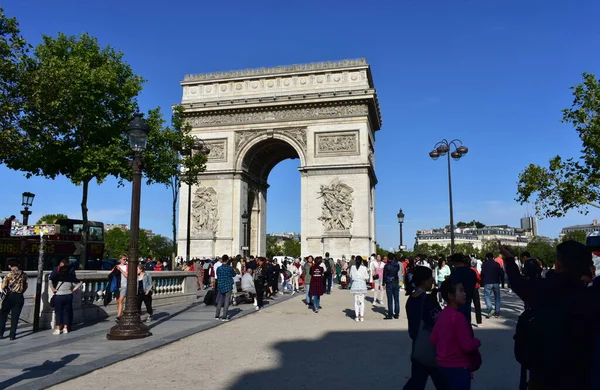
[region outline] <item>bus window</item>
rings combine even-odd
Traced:
[[[94,226],[90,226],[89,229],[89,240],[92,241],[103,241],[103,229],[102,227]]]

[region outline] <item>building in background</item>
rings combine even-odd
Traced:
[[[565,227],[562,229],[559,237],[561,238],[568,233],[578,231],[583,231],[587,233],[588,235],[593,232],[600,232],[600,225],[598,224],[598,220],[593,220],[591,224],[580,225],[576,225]]]
[[[267,233],[267,238],[272,237],[270,238],[275,238],[277,239],[276,243],[279,247],[283,247],[285,241],[292,240],[300,241],[300,234],[296,233]]]
[[[128,230],[128,225],[126,224],[106,224],[105,227],[105,231],[108,231],[114,229],[119,229],[124,232]]]
[[[485,243],[489,241],[499,241],[504,245],[523,247],[527,246],[532,234],[524,229],[511,227],[507,225],[500,225],[496,226],[488,226],[481,228],[472,227],[458,228],[455,229],[455,244],[472,244],[475,249],[482,249]],[[444,228],[420,230],[417,231],[416,244],[420,245],[424,244],[431,245],[437,244],[445,247],[450,245],[450,230],[448,226]]]
[[[538,236],[538,229],[537,218],[534,216],[529,216],[529,215],[524,217],[520,219],[521,229],[531,232],[532,237],[533,236]]]

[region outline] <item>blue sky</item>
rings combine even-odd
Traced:
[[[411,247],[417,229],[443,226],[448,223],[448,197],[445,161],[432,161],[427,154],[441,138],[460,138],[470,149],[468,156],[453,165],[455,221],[476,219],[488,224],[517,225],[528,209],[515,202],[517,175],[529,163],[545,164],[553,155],[577,156],[582,145],[571,126],[560,123],[562,109],[572,104],[570,86],[579,83],[583,71],[599,74],[600,54],[595,48],[600,40],[600,29],[596,17],[600,12],[599,1],[522,1],[504,0],[454,1],[440,0],[352,1],[311,0],[295,3],[279,1],[147,1],[13,0],[4,5],[7,15],[16,16],[29,43],[37,44],[42,34],[78,34],[86,32],[123,52],[135,71],[148,80],[138,100],[144,110],[159,106],[164,109],[181,100],[180,82],[186,74],[365,57],[371,65],[384,123],[376,138],[376,172],[380,183],[376,186],[377,240],[385,249],[398,245],[397,209],[405,211],[404,240]],[[46,213],[62,212],[80,218],[81,189],[64,180],[25,179],[22,174],[0,166],[0,180],[9,184],[0,194],[0,217],[20,211],[20,193],[28,190],[37,194],[32,211],[34,220]],[[297,159],[281,162],[269,176],[268,231],[300,231],[300,182]],[[108,223],[129,223],[130,187],[118,188],[112,179],[91,188],[89,199],[90,218]],[[161,186],[143,187],[141,226],[169,236],[171,191]],[[556,237],[563,226],[590,222],[600,214],[596,209],[585,217],[573,211],[565,218],[539,221],[540,234]]]

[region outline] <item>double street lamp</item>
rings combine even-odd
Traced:
[[[186,262],[189,262],[191,259],[190,255],[191,247],[191,216],[192,194],[192,190],[191,181],[188,177],[188,195],[187,216],[187,220],[186,253]],[[210,150],[201,139],[194,139],[194,143],[192,146],[184,148],[181,152],[181,155],[187,157],[191,157],[194,151],[197,151],[205,155],[209,155]]]
[[[130,146],[134,153],[134,158],[132,162],[133,171],[130,234],[129,256],[127,270],[127,277],[126,304],[124,312],[117,325],[113,326],[109,331],[107,335],[107,339],[112,340],[125,340],[142,338],[147,337],[152,335],[146,325],[141,322],[136,300],[137,299],[138,277],[137,273],[138,265],[138,247],[140,212],[141,194],[142,164],[142,152],[146,149],[150,127],[143,118],[142,114],[137,113],[129,124],[127,130],[129,142]]]
[[[448,174],[449,196],[450,222],[450,232],[451,246],[450,248],[451,254],[455,254],[455,237],[454,228],[453,211],[452,188],[451,174],[450,157],[456,161],[457,161],[468,153],[468,148],[460,140],[456,139],[449,141],[444,139],[435,145],[433,150],[428,154],[433,160],[437,160],[441,156],[447,155],[447,166]],[[453,152],[450,150],[454,148]]]
[[[400,240],[399,249],[400,251],[404,250],[403,241],[403,231],[402,229],[405,215],[402,210],[401,208],[397,215],[399,226],[399,236]]]

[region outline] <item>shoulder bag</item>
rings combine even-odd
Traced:
[[[413,342],[413,347],[411,357],[413,359],[427,367],[437,367],[436,346],[432,344],[430,340],[432,329],[428,326],[427,326],[423,320],[423,315],[427,302],[427,297],[426,295],[423,303],[421,312],[419,330],[416,338]]]
[[[50,307],[54,307],[55,305],[55,297],[56,293],[55,291],[49,301]],[[61,282],[56,289],[58,291],[64,282]]]

